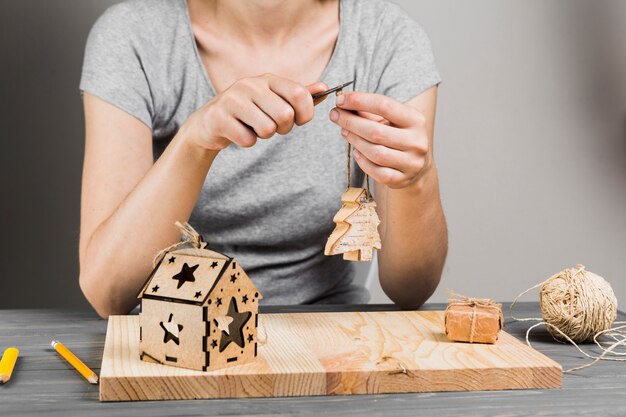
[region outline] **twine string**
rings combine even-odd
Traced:
[[[497,304],[494,300],[490,299],[485,299],[469,297],[461,294],[456,293],[448,289],[448,295],[455,298],[448,299],[448,303],[452,305],[459,305],[476,306],[484,308],[493,308],[497,309],[499,308]]]
[[[347,148],[347,180],[346,191],[349,187],[350,189],[351,181],[351,145],[348,141]]]
[[[153,267],[155,267],[163,258],[168,252],[183,246],[191,246],[200,249],[205,248],[207,244],[202,237],[188,222],[182,223],[176,220],[175,225],[177,226],[181,233],[182,240],[171,245],[159,251],[153,259]]]
[[[351,184],[351,168],[352,146],[348,141],[347,148],[347,175],[346,190],[350,188]],[[366,196],[368,200],[371,200],[370,183],[369,176],[366,172],[365,174]],[[341,89],[336,91],[335,95],[338,96],[343,95],[343,90]]]
[[[350,187],[351,181],[351,158],[352,148],[350,143],[348,143],[347,148],[347,183],[346,190]],[[370,180],[369,175],[365,172],[365,176],[366,196],[369,202],[371,199],[370,184]]]
[[[519,298],[526,294],[532,290],[537,288],[541,286],[545,281],[531,287],[526,290],[522,292],[516,297],[512,303],[509,308],[509,314],[513,320],[521,322],[543,320],[542,318],[531,317],[527,318],[518,318],[513,315],[513,308],[517,302]]]
[[[470,336],[469,343],[473,343],[475,334],[476,314],[476,304],[474,304],[472,308],[472,318],[470,330]]]
[[[521,322],[538,321],[527,329],[525,338],[528,346],[532,348],[529,336],[532,330],[543,324],[556,342],[563,343],[570,343],[582,354],[593,361],[586,364],[568,369],[562,372],[568,373],[583,369],[594,365],[601,360],[626,362],[626,352],[615,351],[619,348],[626,348],[626,321],[615,321],[616,311],[616,301],[610,285],[602,278],[585,270],[584,266],[579,264],[574,268],[567,269],[556,274],[541,283],[533,286],[518,295],[508,309],[512,320]],[[517,318],[513,314],[513,308],[520,297],[541,286],[540,294],[542,317]],[[589,340],[591,338],[601,352],[598,356],[584,351],[577,342]],[[602,336],[607,337],[610,341],[599,341]],[[587,336],[593,332],[591,337]]]

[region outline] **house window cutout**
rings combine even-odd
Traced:
[[[196,280],[194,275],[194,271],[198,268],[199,264],[197,264],[191,267],[186,263],[184,263],[179,273],[176,274],[171,278],[178,281],[177,289],[179,289],[187,282],[195,282]]]
[[[252,313],[248,311],[240,314],[235,297],[231,297],[227,315],[233,319],[229,324],[229,333],[222,331],[221,334],[219,352],[223,352],[229,344],[233,342],[243,349],[245,342],[243,332],[243,328],[250,318]]]
[[[167,343],[172,340],[176,345],[180,345],[180,332],[183,328],[183,326],[176,323],[173,319],[173,314],[170,314],[167,322],[160,321],[160,327],[164,330],[164,334],[163,343]]]

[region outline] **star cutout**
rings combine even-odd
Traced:
[[[194,298],[198,298],[202,295],[201,291],[197,291],[194,296]]]
[[[222,305],[222,299],[218,297],[216,300],[216,306],[218,306]]]
[[[247,340],[249,343],[253,341],[253,335],[251,334],[249,334]]]
[[[167,343],[171,340],[177,345],[179,345],[179,339],[180,331],[182,331],[183,327],[182,325],[178,325],[177,323],[173,321],[173,314],[170,314],[169,318],[167,322],[160,322],[161,327],[164,331],[164,336],[163,343]]]
[[[242,302],[245,304],[246,304],[248,300],[248,296],[246,295],[245,294],[242,298]]]
[[[232,283],[236,283],[235,282],[237,278],[235,274],[232,274],[230,280]]]
[[[213,339],[211,343],[212,348],[218,347],[217,346],[217,340]]]
[[[233,319],[229,326],[229,333],[222,331],[220,342],[219,352],[223,352],[226,347],[232,342],[236,343],[239,347],[243,348],[244,346],[243,327],[253,313],[249,312],[239,313],[235,298],[233,297],[230,302],[227,315]]]
[[[156,285],[152,288],[152,292],[157,292],[159,290],[159,286],[157,285]]]
[[[182,285],[186,282],[195,282],[194,271],[197,269],[199,265],[195,265],[191,267],[185,262],[180,272],[171,278],[178,281],[177,289],[180,289]]]
[[[170,258],[169,257],[168,263],[174,263],[176,258],[173,256]]]
[[[227,316],[219,316],[214,319],[215,324],[218,328],[220,330],[226,333],[226,334],[230,334],[229,327],[230,323],[234,322],[233,321],[233,317]]]
[[[214,261],[214,263],[213,261],[210,267],[213,269],[218,266],[218,262]]]

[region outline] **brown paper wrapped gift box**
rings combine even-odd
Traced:
[[[501,304],[496,303],[492,300],[486,299],[477,299],[461,296],[463,298],[453,299],[449,300],[449,304],[445,312],[445,329],[446,335],[450,340],[454,341],[474,343],[487,343],[491,344],[497,341],[499,332],[502,328],[503,320]]]

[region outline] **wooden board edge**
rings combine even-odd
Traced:
[[[499,341],[503,336],[509,339],[508,342],[513,343],[517,345],[521,348],[523,353],[533,357],[537,359],[541,359],[544,363],[542,367],[558,369],[558,370],[562,377],[563,370],[561,364],[560,364],[542,352],[532,347],[525,343],[520,339],[503,329],[504,330],[500,330]]]
[[[100,377],[105,377],[107,369],[110,369],[109,366],[105,367],[105,365],[109,365],[111,355],[112,345],[112,339],[114,338],[113,331],[114,333],[113,326],[115,321],[119,320],[118,317],[126,317],[124,316],[110,316],[107,323],[107,329],[106,331],[103,352],[100,369],[101,369]]]
[[[497,368],[469,369],[465,371],[467,378],[459,378],[458,371],[452,372],[448,370],[421,370],[419,376],[412,374],[412,369],[405,372],[392,372],[388,370],[336,373],[319,373],[317,377],[326,379],[325,392],[315,391],[306,392],[294,390],[293,385],[279,380],[290,375],[266,376],[266,380],[260,385],[258,381],[259,375],[240,375],[236,390],[230,389],[215,395],[215,390],[219,391],[218,375],[209,374],[205,377],[196,375],[178,376],[169,379],[155,376],[143,377],[101,377],[100,401],[107,402],[118,401],[172,400],[282,397],[331,396],[442,392],[550,389],[557,389],[562,387],[562,370],[560,366],[547,366],[530,368]],[[525,374],[518,379],[514,378],[516,371]],[[283,387],[282,391],[276,391],[276,386]],[[246,389],[251,386],[262,389]],[[189,391],[189,387],[194,387],[193,391]]]

